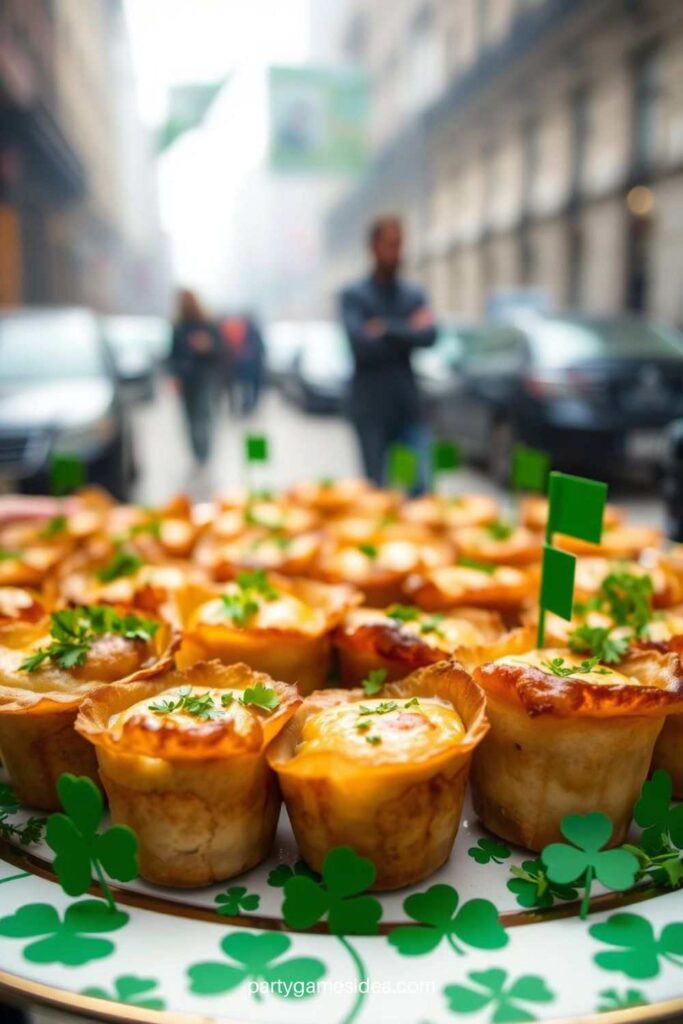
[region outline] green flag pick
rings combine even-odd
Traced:
[[[50,493],[55,496],[64,496],[83,486],[86,480],[85,468],[83,462],[78,456],[62,453],[53,453],[50,459],[49,468],[49,483]]]
[[[599,544],[602,536],[603,516],[607,493],[607,485],[601,482],[552,471],[550,475],[547,540],[557,531],[593,543]]]
[[[245,437],[245,454],[247,462],[252,463],[264,463],[268,461],[269,457],[269,446],[267,437],[263,435],[246,434]]]
[[[453,442],[443,440],[434,442],[432,449],[432,465],[434,472],[445,472],[457,470],[462,465],[462,459],[460,450],[457,444]]]
[[[540,605],[543,610],[551,611],[567,621],[571,620],[573,608],[573,596],[576,559],[573,555],[545,544],[543,552],[542,577],[540,595]],[[541,635],[538,646],[542,646],[543,639]]]
[[[388,472],[390,485],[398,489],[409,491],[415,486],[418,478],[418,461],[417,456],[413,450],[403,445],[396,444],[389,449]]]
[[[540,493],[546,492],[550,467],[550,458],[545,451],[519,444],[514,447],[512,465],[512,486],[515,491],[530,491]]]

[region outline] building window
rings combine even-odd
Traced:
[[[571,103],[572,144],[571,161],[571,176],[570,185],[571,193],[575,195],[580,191],[583,172],[586,161],[590,131],[590,97],[587,88],[581,88],[573,95]]]
[[[639,61],[635,74],[634,147],[634,160],[638,171],[650,171],[655,163],[658,129],[659,101],[661,94],[661,62],[658,53],[650,53]]]

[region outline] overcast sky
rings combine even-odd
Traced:
[[[305,60],[309,51],[309,5],[316,0],[124,0],[130,29],[142,116],[147,123],[158,123],[164,116],[167,90],[171,85],[187,82],[212,81],[223,77],[239,62],[258,64],[276,62],[295,63]]]

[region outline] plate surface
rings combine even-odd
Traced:
[[[544,911],[526,911],[509,888],[510,866],[530,859],[529,853],[504,846],[481,830],[467,807],[452,857],[438,873],[413,889],[377,896],[383,908],[379,936],[331,935],[324,923],[303,931],[289,930],[282,917],[283,881],[297,861],[296,847],[284,811],[271,857],[260,867],[223,885],[195,891],[162,889],[139,882],[115,888],[120,914],[113,919],[91,895],[74,900],[63,894],[52,873],[52,853],[40,843],[27,850],[7,845],[0,847],[0,987],[109,1019],[162,1021],[178,1014],[197,1018],[276,1024],[440,1024],[596,1018],[602,1022],[664,1019],[665,1013],[683,1017],[683,984],[683,891],[663,893],[648,887],[623,894],[595,891],[591,914],[584,922],[578,918],[578,903],[558,901]],[[410,894],[425,894],[436,885],[439,889],[404,906]],[[502,939],[495,926],[496,913],[506,930]]]

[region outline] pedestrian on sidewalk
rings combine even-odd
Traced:
[[[386,482],[387,454],[393,444],[400,443],[414,450],[418,458],[419,476],[415,492],[420,493],[429,484],[429,436],[411,363],[413,349],[432,346],[437,336],[436,324],[423,289],[399,277],[402,259],[403,231],[400,218],[385,214],[374,221],[367,232],[372,265],[370,275],[346,288],[340,298],[341,316],[354,356],[354,371],[351,385],[349,413],[357,434],[366,476],[380,486]]]
[[[215,430],[215,422],[222,377],[223,348],[218,329],[202,308],[196,295],[188,289],[181,289],[178,294],[177,314],[174,324],[170,363],[184,409],[190,447],[199,466],[204,466],[210,458]]]

